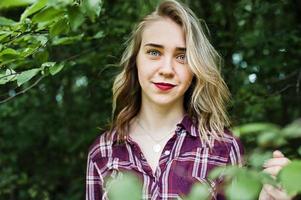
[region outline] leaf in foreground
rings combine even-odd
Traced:
[[[280,172],[278,177],[280,181],[280,182],[286,190],[290,195],[297,193],[301,193],[301,160],[296,160],[291,163],[283,168]]]
[[[140,200],[142,195],[142,189],[141,184],[136,176],[133,175],[129,173],[125,173],[119,172],[118,176],[115,178],[108,181],[108,195],[110,200]]]

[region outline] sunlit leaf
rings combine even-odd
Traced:
[[[249,158],[249,164],[256,168],[257,168],[261,169],[263,165],[266,160],[272,157],[272,152],[269,151],[265,152],[260,151],[256,151],[252,153]]]
[[[249,200],[253,200],[257,198],[261,189],[262,185],[261,185],[260,181],[256,175],[256,174],[251,173],[242,171],[236,175],[231,184],[227,185],[225,192],[227,199],[236,200],[242,200],[240,199]]]
[[[300,120],[296,120],[292,123],[286,126],[282,131],[284,135],[290,138],[300,138],[301,136],[301,120],[299,119]]]
[[[59,72],[63,69],[64,65],[63,63],[58,63],[60,64],[56,64],[50,67],[49,70],[50,74],[53,75],[57,74]]]
[[[209,186],[206,184],[197,183],[193,185],[189,194],[185,199],[186,200],[207,200],[211,197],[210,193],[211,194]]]
[[[32,69],[24,71],[17,75],[17,85],[20,86],[31,79],[32,78],[41,70],[39,68],[35,68],[33,69]]]
[[[13,21],[15,20],[10,19],[0,16],[0,25],[4,26],[7,25],[11,25],[17,22]]]
[[[235,128],[234,131],[236,135],[243,135],[250,134],[259,133],[263,131],[279,131],[279,127],[277,125],[268,123],[249,123],[251,124],[246,124]]]
[[[294,161],[293,161],[282,169],[279,174],[278,177],[282,185],[286,190],[288,193],[289,194],[301,193],[301,160],[296,160]]]
[[[41,11],[35,15],[34,16],[32,20],[34,20],[32,21],[38,23],[42,22],[53,21],[57,18],[62,16],[63,13],[64,15],[64,10],[52,8],[53,7],[48,7],[50,8],[47,8]]]
[[[21,21],[22,21],[27,17],[35,13],[45,7],[47,3],[47,0],[39,0],[37,1],[32,5],[25,10],[22,14],[21,17]]]
[[[102,0],[83,0],[83,3],[86,14],[89,16],[92,21],[94,21],[96,16],[99,16],[101,9],[102,4]]]
[[[258,135],[257,139],[258,145],[262,146],[263,147],[278,147],[286,143],[286,141],[281,134],[278,133],[280,132],[276,132],[266,131],[268,132],[264,132],[259,135]]]
[[[6,8],[19,7],[25,6],[33,3],[37,1],[38,0],[1,0],[0,3],[0,9]]]
[[[80,35],[68,37],[56,38],[54,38],[52,44],[55,45],[64,45],[71,44],[75,42],[80,40],[83,36],[83,34]]]
[[[127,200],[140,200],[142,195],[141,193],[142,191],[142,185],[138,178],[132,174],[128,173],[126,173],[118,172],[118,176],[113,179],[109,180],[107,184],[108,188],[108,196],[110,200],[122,200],[120,199]]]

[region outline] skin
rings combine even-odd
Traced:
[[[290,163],[290,160],[283,155],[280,151],[277,150],[273,152],[273,157],[265,162],[264,166],[263,164],[264,169],[263,171],[269,174],[273,177],[276,177],[281,169],[285,166]],[[291,200],[292,198],[291,196],[287,195],[285,191],[281,188],[276,188],[270,185],[264,185],[260,194],[259,199],[260,200]]]
[[[154,172],[158,164],[159,159],[162,152],[155,153],[151,150],[154,143],[146,134],[151,134],[152,138],[159,140],[164,138],[160,143],[162,148],[173,134],[177,124],[181,121],[185,113],[183,104],[185,91],[190,87],[193,75],[186,62],[185,51],[186,48],[184,32],[180,26],[168,18],[162,18],[147,25],[142,34],[142,42],[136,60],[139,83],[142,89],[142,99],[141,108],[137,116],[140,122],[147,131],[147,133],[140,127],[134,119],[130,126],[130,136],[134,141],[138,143],[144,155]],[[155,84],[160,82],[169,83],[175,85],[171,90],[165,91],[159,90]]]

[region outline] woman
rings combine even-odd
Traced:
[[[205,183],[210,185],[213,198],[220,199],[224,197],[216,193],[216,186],[221,180],[210,180],[207,176],[210,171],[217,166],[234,165],[242,166],[242,146],[230,133],[225,127],[229,127],[229,120],[226,112],[225,105],[229,97],[229,91],[218,70],[219,56],[206,37],[196,17],[190,9],[174,0],[168,0],[160,3],[155,11],[143,19],[134,30],[121,60],[122,72],[116,77],[113,87],[113,120],[111,129],[97,138],[90,149],[87,170],[87,200],[102,199],[107,199],[106,181],[108,177],[113,177],[121,170],[133,171],[140,178],[143,185],[143,194],[142,199],[174,199],[183,197],[189,193],[192,185],[197,182]],[[283,156],[277,155],[272,164],[267,163],[267,168],[285,165]],[[263,190],[261,197],[266,198],[270,197],[270,188]]]

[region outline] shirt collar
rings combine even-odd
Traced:
[[[193,122],[190,116],[186,113],[183,118],[182,120],[178,125],[177,123],[177,127],[179,127],[185,129],[191,136],[196,137],[198,136],[198,132],[197,128]]]
[[[198,130],[196,126],[194,124],[190,116],[186,113],[182,119],[182,121],[181,122],[177,124],[177,128],[176,130],[179,134],[180,132],[180,131],[184,129],[187,133],[194,137],[197,137],[198,135]],[[113,138],[113,142],[114,144],[117,140],[117,135],[115,130],[114,133]],[[129,139],[127,138],[126,138],[127,140]]]

